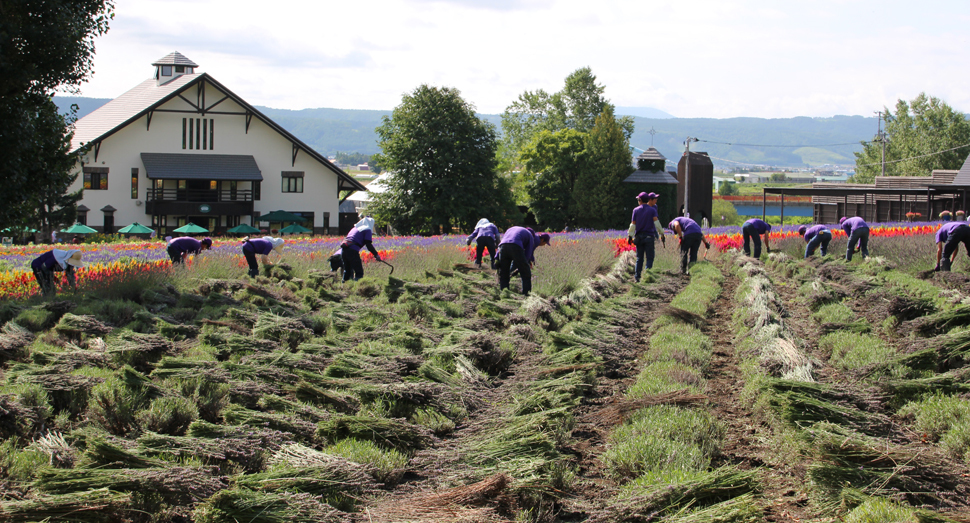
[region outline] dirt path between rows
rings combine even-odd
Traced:
[[[597,423],[599,413],[621,400],[626,390],[635,380],[639,371],[639,357],[648,348],[649,327],[661,313],[663,306],[685,287],[689,280],[667,273],[656,283],[648,284],[653,296],[635,301],[637,314],[621,325],[614,325],[620,342],[603,353],[595,388],[588,393],[574,412],[575,423],[568,442],[560,451],[573,455],[577,476],[572,489],[548,507],[540,507],[536,520],[549,523],[584,521],[615,492],[617,485],[605,475],[599,457],[613,428]],[[371,502],[357,521],[372,522],[404,521],[397,517],[382,517],[401,505],[442,494],[446,489],[469,483],[476,472],[462,462],[461,450],[464,443],[494,428],[494,424],[506,416],[512,397],[537,378],[542,364],[542,349],[538,344],[523,342],[513,365],[495,382],[474,392],[483,407],[475,411],[451,434],[434,447],[419,452],[412,460],[403,482],[381,498]],[[514,516],[517,501],[501,494],[487,501],[483,510],[478,511],[457,507],[453,516],[447,521],[480,523],[506,521]],[[409,521],[432,521],[418,518]],[[623,295],[627,287],[617,292]]]
[[[734,346],[735,335],[732,313],[739,305],[733,300],[740,280],[727,267],[722,265],[725,277],[722,293],[715,303],[713,313],[704,331],[713,342],[713,355],[708,378],[708,391],[711,411],[725,424],[726,433],[720,456],[715,459],[714,466],[734,465],[741,469],[760,468],[764,497],[768,504],[765,508],[765,522],[793,522],[806,520],[810,516],[807,510],[808,497],[800,490],[804,483],[804,467],[797,463],[779,463],[773,458],[770,446],[770,428],[757,418],[747,402],[741,398],[744,383],[739,359]]]

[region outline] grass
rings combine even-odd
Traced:
[[[642,368],[635,383],[628,389],[626,394],[628,399],[640,399],[648,396],[657,395],[684,390],[698,394],[704,393],[706,388],[706,381],[700,371],[677,361],[669,360],[665,361],[656,361],[648,364]]]
[[[937,441],[954,427],[970,422],[970,400],[957,396],[950,396],[939,393],[933,393],[920,400],[908,403],[898,410],[898,414],[903,417],[912,420],[911,425],[913,429],[919,432],[922,437],[933,441]]]
[[[896,349],[886,345],[879,337],[848,331],[840,331],[823,335],[819,340],[819,348],[828,353],[830,363],[837,368],[848,371],[856,371],[882,363],[895,357]],[[898,374],[903,371],[891,368],[890,373]]]
[[[631,480],[645,473],[667,470],[699,471],[707,468],[713,455],[719,447],[724,429],[711,414],[704,411],[665,405],[660,405],[639,410],[626,424],[616,428],[610,436],[609,447],[601,458],[612,476],[625,480]]]
[[[654,332],[650,338],[649,344],[650,348],[645,356],[647,361],[654,362],[675,361],[692,368],[702,374],[708,370],[712,356],[712,341],[699,329],[691,325],[675,324],[661,327]]]

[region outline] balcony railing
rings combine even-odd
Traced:
[[[206,203],[215,202],[253,202],[253,191],[248,189],[244,190],[219,189],[215,190],[202,189],[148,188],[146,196],[146,201],[151,202],[202,202]]]

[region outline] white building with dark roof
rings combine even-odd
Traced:
[[[83,150],[79,178],[72,190],[84,187],[83,199],[79,203],[79,221],[106,233],[136,221],[154,227],[161,236],[190,221],[217,233],[241,223],[260,226],[257,216],[281,209],[305,217],[304,225],[319,233],[337,233],[340,192],[365,190],[363,185],[207,74],[195,72],[199,66],[176,51],[154,63],[154,76],[76,122],[72,150]]]

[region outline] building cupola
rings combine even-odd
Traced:
[[[179,52],[173,52],[158,60],[152,64],[156,68],[154,77],[158,86],[163,85],[184,74],[193,74],[195,68],[199,66]]]

